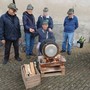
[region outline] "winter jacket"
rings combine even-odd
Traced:
[[[51,40],[55,41],[55,38],[53,32],[50,32],[48,29],[45,31],[41,28],[39,29],[34,33],[36,35],[34,36],[39,36],[39,42],[42,42],[47,39],[51,39]]]
[[[48,28],[54,29],[53,28],[53,21],[51,17],[50,16],[44,17],[46,16],[41,16],[41,14],[38,18],[37,25],[37,29],[42,28],[42,23],[44,20],[48,20]]]
[[[0,19],[0,40],[16,40],[20,38],[21,36],[20,25],[18,17],[16,15],[12,16],[7,13],[9,12],[7,12],[1,16]]]
[[[29,31],[30,29],[31,28],[35,30],[36,30],[35,21],[34,15],[32,13],[31,15],[26,12],[24,12],[23,15],[23,21],[24,29],[25,33],[29,33],[34,34]]]
[[[75,16],[72,17],[74,18],[68,18],[68,16],[67,16],[64,21],[64,32],[72,33],[73,32],[78,28],[78,18]]]

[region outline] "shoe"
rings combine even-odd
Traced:
[[[19,57],[14,59],[18,60],[16,61],[21,61],[23,60]]]
[[[30,55],[26,55],[26,58],[29,59],[30,59]]]
[[[8,60],[3,60],[3,63],[4,65],[8,63]]]
[[[68,53],[66,54],[71,55],[71,52],[69,51],[66,52]]]
[[[64,50],[59,51],[62,53],[67,52]]]

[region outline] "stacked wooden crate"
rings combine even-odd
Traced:
[[[65,65],[64,65],[66,61],[64,57],[60,55],[57,55],[56,57],[51,60],[53,61],[49,60],[51,59],[45,58],[42,56],[38,56],[39,66],[39,67],[41,74],[42,77],[54,76],[61,75],[65,75]],[[51,61],[51,62],[50,63],[50,61]]]
[[[35,86],[39,85],[41,83],[41,79],[40,74],[35,65],[33,62],[30,62],[30,64],[25,64],[21,66],[21,70],[22,76],[26,89],[33,88]]]

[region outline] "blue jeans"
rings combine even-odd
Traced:
[[[25,37],[26,49],[26,55],[31,55],[33,53],[34,41],[34,37],[29,33],[25,33]]]
[[[67,50],[69,52],[71,52],[72,47],[73,43],[74,32],[70,33],[64,32],[63,35],[63,41],[62,46],[62,50],[66,51]],[[68,47],[67,45],[68,43]],[[66,47],[67,47],[67,48],[66,49]]]

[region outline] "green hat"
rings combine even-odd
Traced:
[[[46,6],[43,10],[43,12],[48,12],[49,11],[47,7]]]
[[[68,14],[73,14],[74,13],[74,9],[72,8],[70,8],[67,13]]]
[[[30,3],[27,7],[27,10],[33,10],[34,8]]]
[[[42,23],[42,25],[48,25],[48,21],[46,20],[45,19]]]
[[[17,6],[13,3],[10,3],[8,6],[8,8],[16,10],[17,10],[19,9],[15,7]]]

